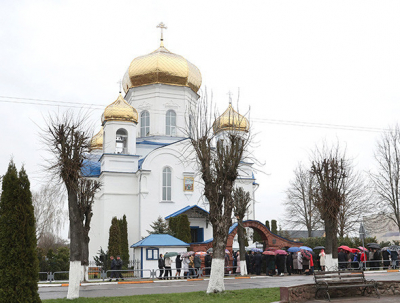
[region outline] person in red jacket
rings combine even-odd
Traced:
[[[362,263],[362,268],[365,269],[366,265],[366,263],[367,259],[366,254],[364,250],[361,254],[360,260]]]

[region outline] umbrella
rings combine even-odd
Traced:
[[[276,254],[272,251],[267,251],[269,250],[265,251],[261,254],[266,255],[274,255]]]
[[[310,247],[304,246],[300,246],[300,250],[301,249],[309,251],[313,251],[312,250]]]
[[[229,254],[231,252],[227,249],[225,249],[225,253]]]
[[[283,250],[276,250],[275,253],[276,255],[280,254],[278,255],[287,255],[287,252]]]
[[[184,258],[188,257],[194,254],[194,252],[192,251],[187,252],[182,253],[182,255],[180,255]]]
[[[360,250],[356,248],[350,248],[350,252],[354,254],[355,253],[360,253]]]
[[[259,248],[252,248],[252,251],[255,252],[263,252],[263,250]]]
[[[286,251],[291,252],[297,252],[301,249],[298,247],[291,247]]]
[[[379,249],[380,249],[380,245],[376,243],[368,243],[367,246],[368,248]]]
[[[369,252],[367,251],[369,250],[364,247],[360,246],[357,248],[366,252]]]
[[[390,250],[389,247],[384,247],[380,250],[384,251],[388,251],[390,254]]]
[[[399,252],[400,250],[400,246],[398,245],[393,245],[389,247],[390,252],[391,251],[395,251]]]
[[[347,246],[343,245],[341,246],[339,246],[338,249],[342,249],[350,252],[351,250],[351,248]]]
[[[208,253],[206,252],[198,251],[200,252],[196,252],[195,254],[200,256],[204,256]]]
[[[177,252],[167,252],[164,256],[164,258],[169,258],[175,256],[179,255],[178,254]]]
[[[207,253],[213,253],[213,248],[209,248],[207,251]]]
[[[312,249],[317,250],[325,249],[325,247],[323,246],[317,246]]]
[[[303,256],[304,257],[309,260],[310,260],[312,255],[311,254],[309,251],[305,250],[303,250],[302,248],[301,253]]]

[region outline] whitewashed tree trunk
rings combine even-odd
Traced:
[[[326,258],[325,265],[327,271],[337,270],[338,263],[338,259],[332,257],[332,254],[326,254]]]
[[[81,268],[81,282],[84,281],[89,281],[88,276],[88,266],[82,265]]]
[[[240,261],[240,267],[241,275],[244,276],[242,275],[247,275],[247,266],[245,260],[244,261]]]
[[[210,279],[208,284],[207,293],[215,293],[222,292],[225,290],[224,283],[224,270],[225,260],[223,259],[219,259],[213,258],[212,262]]]
[[[67,299],[74,299],[79,298],[79,293],[80,285],[82,270],[81,261],[70,261],[69,278],[69,283],[68,290]]]

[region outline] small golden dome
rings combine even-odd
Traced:
[[[149,54],[135,58],[131,63],[123,78],[123,88],[126,93],[130,88],[159,83],[164,84],[180,86],[185,86],[190,88],[197,93],[201,85],[202,81],[201,73],[197,67],[181,56],[173,53],[168,50],[161,44],[160,48]]]
[[[232,108],[231,104],[230,103],[228,108],[220,117],[215,120],[213,124],[213,128],[214,134],[216,134],[221,131],[229,130],[240,131],[248,132],[249,130],[249,122],[245,117],[241,115]]]
[[[100,130],[91,140],[91,148],[94,150],[98,150],[103,148],[103,135],[104,131],[102,126]]]
[[[106,108],[103,114],[102,119],[102,124],[106,121],[125,121],[138,123],[138,113],[135,108],[128,104],[128,102],[123,98],[121,94],[119,94],[118,98],[112,103],[108,106]]]

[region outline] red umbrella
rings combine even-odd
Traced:
[[[338,249],[342,249],[350,252],[351,250],[351,248],[347,246],[343,245],[339,247],[338,248]]]
[[[282,255],[287,255],[287,252],[283,250],[277,250],[276,249],[275,254],[279,255],[277,254]]]
[[[351,251],[349,252],[354,253],[360,253],[360,250],[356,248],[351,248]]]
[[[207,253],[208,252],[204,252],[200,251],[198,252],[196,252],[195,255],[205,256]]]
[[[267,251],[269,250],[265,251],[261,254],[266,255],[274,255],[276,254],[272,251]]]
[[[361,250],[362,250],[366,252],[369,252],[367,251],[369,250],[364,247],[361,246],[357,247]]]
[[[312,256],[310,252],[303,249],[299,250],[301,251],[301,253],[303,256],[304,257],[309,260],[310,260]]]

